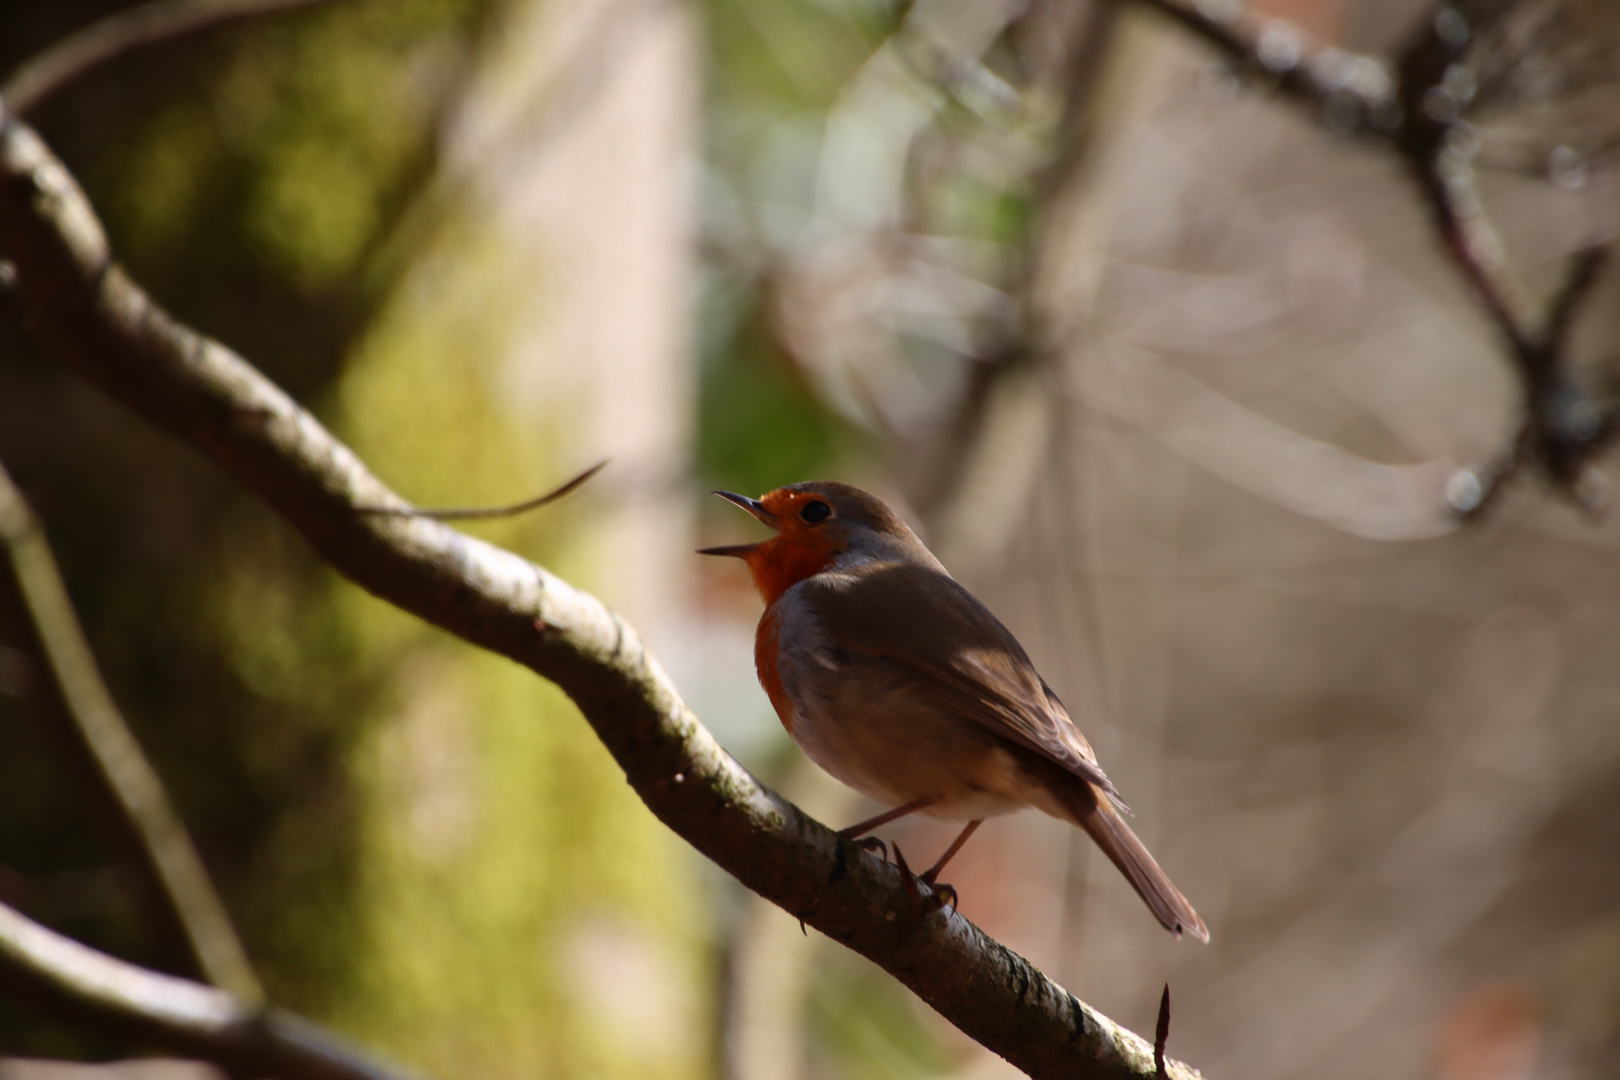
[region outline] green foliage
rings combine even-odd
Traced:
[[[712,481],[752,494],[762,493],[780,485],[830,474],[847,462],[856,434],[853,427],[830,411],[805,385],[789,358],[781,354],[757,309],[749,312],[749,319],[705,360],[701,390],[700,463]]]

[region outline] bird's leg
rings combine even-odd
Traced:
[[[981,824],[983,819],[969,821],[953,842],[932,867],[920,875],[920,880],[929,885],[934,885],[940,873],[948,862],[962,847]]]
[[[869,819],[838,831],[837,834],[840,838],[853,840],[874,829],[931,805],[936,800],[932,798],[922,798],[895,808]]]

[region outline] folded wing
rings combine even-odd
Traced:
[[[861,569],[858,602],[851,593],[857,579],[826,573],[806,584],[805,599],[813,606],[828,636],[846,651],[885,658],[918,672],[917,687],[957,714],[1039,754],[1098,787],[1116,804],[1120,796],[1099,765],[1091,748],[1056,696],[1050,691],[1015,638],[984,606],[950,576],[926,567],[899,562]]]

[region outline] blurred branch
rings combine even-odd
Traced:
[[[185,1050],[242,1076],[271,1076],[291,1080],[404,1080],[404,1075],[368,1061],[318,1027],[299,1018],[275,1012],[266,1013],[227,992],[132,965],[73,941],[0,904],[0,971],[39,992],[61,1011],[88,1014],[157,1042]]]
[[[1472,97],[1472,77],[1461,64],[1465,44],[1478,29],[1472,23],[1500,15],[1508,5],[1499,0],[1479,0],[1471,4],[1441,8],[1419,31],[1400,57],[1400,93],[1404,118],[1394,140],[1428,205],[1444,248],[1499,331],[1520,379],[1526,411],[1517,445],[1534,457],[1549,478],[1585,504],[1590,498],[1578,487],[1592,458],[1611,441],[1616,426],[1613,409],[1601,409],[1571,371],[1566,353],[1568,330],[1602,263],[1586,253],[1578,257],[1567,285],[1550,306],[1542,328],[1532,325],[1517,285],[1505,270],[1501,244],[1486,215],[1476,186],[1472,154],[1478,139],[1459,115]],[[1490,495],[1495,483],[1484,486],[1478,503],[1456,507],[1464,513],[1478,509]],[[1517,454],[1496,470],[1496,481],[1511,473],[1523,455]]]
[[[1252,18],[1236,0],[1212,0],[1193,9],[1179,0],[1136,0],[1172,19],[1236,61],[1244,73],[1263,79],[1308,108],[1332,131],[1380,138],[1401,157],[1425,201],[1444,250],[1499,333],[1522,386],[1524,414],[1514,450],[1501,462],[1461,473],[1447,489],[1454,511],[1475,514],[1488,504],[1498,484],[1530,455],[1553,483],[1585,505],[1592,501],[1581,483],[1593,458],[1613,440],[1617,425],[1613,407],[1601,408],[1572,372],[1567,354],[1568,331],[1603,262],[1589,252],[1578,256],[1567,287],[1553,301],[1540,329],[1525,312],[1520,290],[1505,269],[1500,243],[1486,215],[1473,177],[1477,135],[1460,116],[1477,91],[1474,77],[1463,62],[1468,44],[1480,28],[1504,16],[1515,0],[1462,0],[1437,6],[1399,56],[1393,83],[1380,61],[1334,48],[1309,50],[1301,33],[1279,20]]]
[[[1610,251],[1606,246],[1594,246],[1579,253],[1572,262],[1566,279],[1550,305],[1542,333],[1543,339],[1551,350],[1560,354],[1565,351],[1575,318],[1581,305],[1585,302],[1609,262]]]
[[[21,64],[0,87],[0,97],[5,99],[13,115],[25,115],[42,101],[90,71],[139,49],[208,29],[280,11],[326,3],[330,0],[156,0],[111,15],[65,38]]]
[[[1143,1078],[1154,1075],[1151,1045],[1097,1013],[952,910],[918,910],[894,867],[862,852],[765,787],[729,756],[692,714],[631,627],[590,596],[534,564],[430,520],[356,512],[358,508],[404,504],[317,421],[237,355],[172,319],[112,261],[105,234],[74,179],[31,130],[0,113],[0,251],[14,263],[22,306],[37,337],[78,372],[149,420],[199,450],[272,507],[339,571],[377,596],[454,634],[526,666],[563,688],[581,710],[649,809],[673,830],[755,892],[883,967],[970,1036],[1034,1077]],[[1170,1062],[1171,1076],[1195,1077],[1194,1069]]]
[[[1163,356],[1108,335],[1090,333],[1084,346],[1105,358],[1073,389],[1074,398],[1097,412],[1137,426],[1185,460],[1269,502],[1354,535],[1384,541],[1430,538],[1454,531],[1459,523],[1436,494],[1454,487],[1459,470],[1451,456],[1429,457],[1407,464],[1387,464],[1366,459],[1338,445],[1314,439],[1247,408],[1215,390]]]
[[[1284,20],[1251,16],[1241,0],[1212,0],[1192,6],[1179,0],[1137,0],[1206,41],[1237,64],[1241,74],[1271,86],[1296,101],[1315,109],[1323,122],[1340,131],[1392,132],[1402,120],[1395,98],[1395,88],[1381,61],[1335,48],[1310,50],[1302,32]]]
[[[262,1002],[263,993],[196,850],[159,777],[142,752],[100,676],[40,524],[4,468],[0,464],[0,543],[4,544],[26,614],[64,711],[105,787],[137,840],[143,857],[206,978],[251,1007]]]
[[[1057,74],[1062,100],[1051,157],[1029,176],[1029,213],[1023,241],[1025,252],[1002,287],[1018,303],[1014,319],[997,345],[974,357],[963,389],[936,437],[931,469],[918,486],[916,504],[945,537],[959,537],[971,520],[983,534],[986,521],[1016,521],[1040,454],[1007,455],[1008,431],[1026,433],[1041,426],[1031,411],[1040,409],[1043,395],[1029,393],[1030,377],[1052,360],[1054,332],[1040,285],[1066,253],[1073,254],[1077,220],[1088,216],[1083,207],[1094,192],[1097,165],[1112,143],[1112,125],[1125,111],[1117,108],[1133,71],[1115,55],[1121,45],[1120,9],[1114,4],[1090,4],[1062,28],[1065,60]],[[979,547],[997,551],[1005,537],[988,537]],[[997,500],[999,513],[985,513],[987,497]],[[1033,4],[1022,17],[1036,17],[1039,9]],[[962,562],[964,552],[958,549],[953,562]]]

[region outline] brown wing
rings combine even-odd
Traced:
[[[1101,788],[1115,802],[1117,791],[1097,764],[1095,754],[1056,696],[1050,691],[1013,635],[975,598],[953,578],[930,568],[898,562],[858,568],[853,574],[823,574],[804,582],[804,599],[814,608],[825,632],[836,646],[850,652],[887,658],[918,673],[917,686],[957,714],[1035,752]]]

